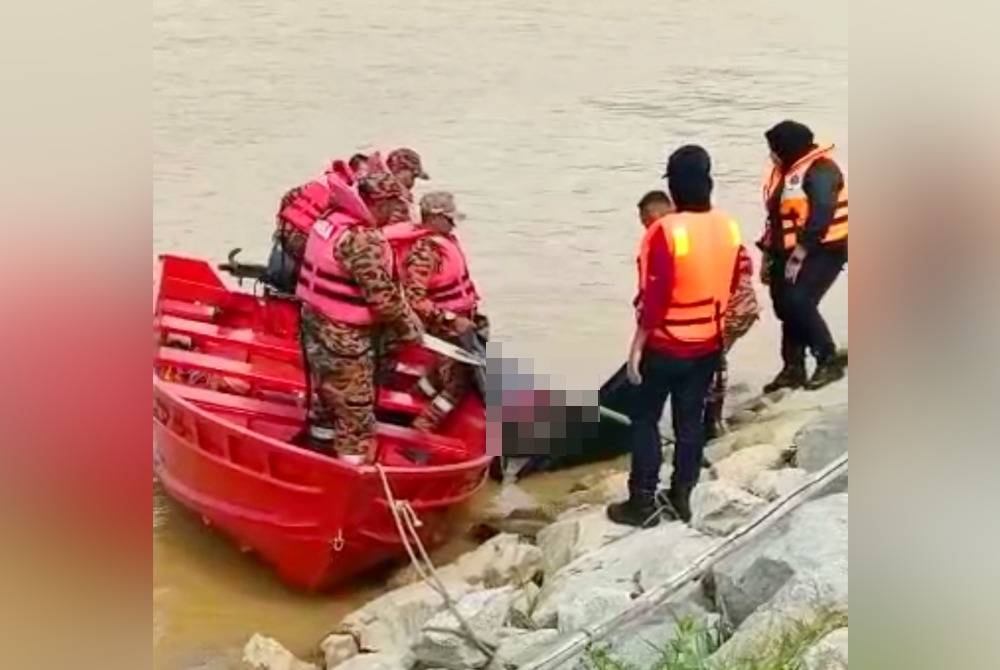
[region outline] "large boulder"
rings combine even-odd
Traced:
[[[552,575],[559,569],[584,554],[599,548],[621,537],[631,531],[629,527],[614,523],[609,520],[604,505],[590,505],[568,511],[539,533],[536,540],[543,557],[544,575]]]
[[[816,420],[809,423],[797,433],[794,440],[796,448],[795,460],[800,468],[811,473],[819,471],[848,451],[848,409],[846,405],[823,412]],[[823,494],[845,492],[848,487],[848,474],[845,472],[823,489]]]
[[[788,495],[802,486],[810,479],[810,474],[801,468],[783,468],[778,470],[769,470],[761,472],[754,480],[749,487],[752,494],[770,502]]]
[[[581,629],[601,620],[619,613],[628,608],[632,601],[634,594],[619,588],[599,586],[577,594],[575,598],[564,600],[557,606],[556,615],[558,629],[560,633],[570,633]]]
[[[835,584],[818,575],[802,573],[796,575],[782,586],[774,596],[745,619],[732,635],[709,659],[708,667],[740,667],[750,661],[770,663],[782,647],[802,653],[800,646],[810,643],[829,632],[847,625],[847,601],[846,586]]]
[[[333,667],[337,670],[408,670],[413,664],[412,655],[406,654],[402,655],[391,653],[362,653],[351,658],[345,662]],[[329,665],[327,670],[333,670]]]
[[[618,630],[611,634],[604,642],[610,647],[610,653],[616,660],[630,668],[649,668],[658,667],[657,662],[661,659],[663,649],[678,636],[680,622],[689,619],[704,627],[705,644],[717,645],[719,616],[708,612],[692,602],[684,601],[664,605],[648,615],[643,617],[641,621]]]
[[[362,652],[380,652],[399,655],[417,638],[423,625],[444,607],[444,600],[428,583],[420,582],[384,594],[343,618],[335,633],[345,633],[353,636]],[[455,599],[460,599],[475,588],[463,580],[452,577],[443,579],[449,594]]]
[[[695,529],[708,535],[725,536],[745,524],[766,502],[762,499],[748,493],[724,480],[718,480],[699,484],[693,491],[690,504],[692,512],[691,524]]]
[[[786,461],[786,450],[771,444],[759,444],[739,450],[715,464],[713,468],[718,478],[727,482],[746,491],[761,472],[779,467]]]
[[[253,635],[244,647],[243,654],[243,663],[256,670],[319,670],[318,666],[301,660],[296,657],[276,640],[259,634]]]
[[[807,651],[802,658],[802,670],[848,670],[848,628],[844,627],[831,632]]]
[[[446,609],[428,621],[424,626],[421,636],[412,649],[418,661],[426,667],[451,668],[455,670],[484,667],[490,659],[468,636],[466,631],[452,611]],[[458,601],[455,608],[460,616],[467,622],[475,638],[494,649],[499,643],[499,632],[505,624],[512,604],[518,593],[513,586],[471,593]]]
[[[515,629],[505,629],[500,631],[500,642],[495,652],[493,660],[488,666],[489,670],[515,670],[540,654],[560,638],[559,631],[552,629],[543,629],[532,631],[526,631]]]
[[[732,625],[738,625],[795,579],[801,586],[814,584],[823,602],[846,603],[848,588],[848,494],[836,494],[808,502],[779,521],[761,537],[743,549],[717,563],[710,572],[710,581],[718,608]]]
[[[477,515],[480,525],[488,529],[503,533],[511,533],[522,536],[531,537],[555,518],[556,510],[550,505],[545,504],[515,484],[508,483],[503,485],[497,495]]]
[[[517,534],[504,533],[493,537],[472,551],[464,554],[451,563],[438,568],[438,574],[443,579],[466,581],[469,585],[493,588],[512,583],[519,584],[532,580],[542,571],[542,551],[537,547],[521,540]],[[422,578],[411,564],[395,574],[390,580],[390,586],[394,587],[417,582]]]
[[[336,667],[340,664],[358,654],[358,646],[353,636],[345,634],[335,634],[327,636],[320,644],[324,656],[327,669]]]
[[[546,578],[532,617],[538,628],[557,628],[560,608],[571,604],[582,595],[599,588],[615,590],[632,596],[661,583],[681,570],[713,544],[712,539],[679,522],[674,522],[643,530],[636,530],[597,550],[581,556]]]

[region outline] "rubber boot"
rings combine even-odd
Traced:
[[[647,528],[655,526],[659,523],[660,513],[652,495],[636,495],[632,494],[627,501],[609,504],[606,509],[607,516],[612,522],[629,526]]]
[[[763,387],[763,393],[770,393],[783,388],[799,388],[805,385],[806,381],[805,365],[801,366],[786,366],[778,373],[774,379]]]
[[[818,364],[813,374],[805,384],[805,387],[810,390],[817,390],[844,377],[845,374],[843,361],[835,355],[833,355]]]

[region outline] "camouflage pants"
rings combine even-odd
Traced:
[[[423,410],[414,421],[413,426],[419,430],[429,431],[435,429],[470,390],[472,383],[471,371],[467,365],[443,356],[438,356],[434,369],[427,375],[427,380],[434,389],[432,400]]]
[[[373,453],[375,448],[374,381],[374,356],[371,345],[372,334],[370,329],[331,322],[307,306],[302,307],[301,337],[310,379],[310,434],[319,441],[330,440],[336,453],[344,455],[361,455]]]

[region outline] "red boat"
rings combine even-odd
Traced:
[[[448,509],[470,498],[483,484],[489,463],[485,445],[485,409],[479,394],[470,394],[435,435],[424,434],[407,426],[427,401],[409,391],[434,358],[416,344],[401,352],[387,381],[377,389],[378,442],[372,465],[354,466],[289,443],[304,426],[305,382],[298,338],[298,307],[293,301],[266,294],[262,296],[228,288],[213,267],[202,260],[166,255],[160,257],[154,292],[154,467],[161,484],[173,498],[273,566],[284,582],[310,591],[329,587],[405,554],[379,470],[384,474],[396,500],[407,500],[422,522],[420,539],[430,547],[445,540]]]

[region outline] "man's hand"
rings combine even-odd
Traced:
[[[476,329],[476,326],[472,320],[462,316],[457,316],[452,323],[452,327],[456,335],[461,335],[465,333]]]
[[[633,346],[630,351],[626,369],[627,377],[628,381],[633,385],[641,385],[642,381],[642,376],[640,371],[640,367],[642,358],[642,349]]]
[[[791,284],[795,283],[807,254],[806,249],[800,245],[797,245],[790,256],[785,267],[785,279]]]
[[[397,336],[396,340],[401,343],[410,342],[419,342],[422,338],[424,333],[424,329],[419,319],[415,318],[406,318],[402,320],[397,328]]]

